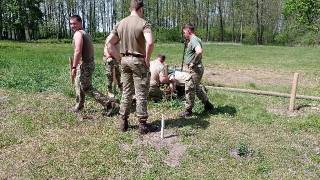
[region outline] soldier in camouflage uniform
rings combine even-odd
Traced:
[[[143,19],[143,0],[131,0],[130,8],[131,14],[119,22],[111,33],[112,34],[108,46],[115,46],[118,41],[120,41],[120,52],[122,56],[121,61],[121,78],[123,89],[120,107],[120,116],[121,120],[120,125],[120,130],[124,132],[128,130],[128,121],[133,95],[135,95],[136,101],[136,114],[139,120],[139,130],[140,134],[145,134],[154,131],[154,127],[147,123],[148,116],[147,105],[147,101],[150,77],[149,66],[151,54],[154,46],[151,28],[150,24]]]
[[[85,100],[85,94],[92,96],[97,102],[104,106],[105,111],[106,115],[110,116],[111,115],[117,112],[118,107],[118,103],[113,98],[109,98],[105,96],[95,89],[92,85],[92,75],[94,71],[95,67],[94,58],[94,52],[92,40],[90,35],[85,32],[82,27],[82,21],[81,17],[77,15],[70,16],[70,25],[73,31],[75,32],[73,37],[73,41],[74,51],[72,68],[71,73],[71,79],[75,82],[76,100],[76,105],[73,110],[74,112],[78,112],[83,109]]]
[[[150,62],[150,69],[151,75],[150,79],[149,98],[150,99],[156,102],[160,101],[163,97],[164,94],[160,88],[160,84],[169,83],[170,83],[167,70],[166,67],[167,66],[164,62],[166,57],[163,55],[159,54],[157,58],[157,59],[154,60]]]
[[[191,24],[186,24],[183,28],[183,33],[185,38],[189,41],[184,55],[184,62],[188,67],[188,69],[192,77],[193,82],[194,86],[194,90],[197,96],[202,102],[204,106],[205,111],[209,111],[213,110],[213,106],[210,102],[206,93],[200,85],[202,77],[204,72],[204,68],[202,62],[202,57],[203,51],[201,39],[197,37],[194,33],[194,26]],[[191,116],[192,114],[193,101],[192,104],[187,104],[186,107],[185,111],[181,112],[179,115],[182,117]]]
[[[119,48],[119,44],[116,45],[114,50],[110,52],[114,54],[109,54],[107,46],[111,37],[110,35],[109,35],[106,40],[104,50],[103,63],[104,61],[105,67],[107,80],[107,84],[108,96],[110,97],[114,97],[113,90],[113,86],[114,76],[119,90],[122,91],[122,85],[120,81],[121,75],[119,66],[120,58]]]

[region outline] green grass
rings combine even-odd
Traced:
[[[117,130],[118,117],[106,118],[101,115],[102,108],[90,99],[86,101],[85,111],[78,115],[68,112],[68,108],[74,104],[74,93],[69,80],[67,59],[72,51],[70,44],[23,43],[5,42],[1,41],[0,46],[0,178],[39,179],[57,178],[92,179],[110,178],[125,179],[288,179],[320,179],[320,115],[317,110],[307,109],[293,116],[288,116],[285,110],[288,105],[288,99],[233,93],[221,91],[209,91],[209,96],[216,108],[212,114],[202,113],[203,107],[199,101],[196,102],[194,117],[183,119],[176,116],[179,111],[183,109],[183,101],[165,101],[159,104],[149,103],[150,122],[159,125],[162,112],[167,118],[166,131],[177,135],[177,142],[170,142],[171,138],[163,140],[155,139],[147,141],[150,136],[140,136],[134,126],[127,133],[122,133]],[[209,66],[240,68],[272,69],[276,71],[287,72],[300,71],[311,77],[318,76],[318,48],[295,47],[242,46],[206,44],[204,62]],[[157,44],[154,55],[158,53],[166,53],[170,64],[179,64],[181,57],[181,44]],[[96,69],[94,77],[94,85],[101,91],[106,92],[104,69],[101,59],[102,45],[96,44]],[[180,160],[180,166],[172,167],[163,162],[172,152],[171,146],[182,145],[187,148]],[[319,102],[298,100],[296,105],[310,105],[319,107]],[[237,149],[240,154],[251,154],[237,157],[230,155],[232,149]],[[130,125],[137,125],[137,119],[131,116]],[[247,84],[251,88],[261,88],[255,84]],[[163,143],[169,143],[169,146],[156,147]],[[315,87],[312,85],[310,93],[315,93]],[[278,86],[280,91],[285,87]],[[141,141],[150,143],[145,145]]]

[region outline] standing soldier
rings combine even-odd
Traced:
[[[136,114],[139,120],[139,130],[140,134],[145,134],[154,130],[150,124],[147,124],[148,115],[147,108],[147,101],[150,75],[149,66],[150,57],[154,47],[152,33],[150,25],[143,18],[143,7],[144,5],[142,0],[131,0],[130,7],[131,14],[119,22],[111,33],[111,37],[108,46],[108,50],[115,46],[118,41],[120,41],[120,52],[122,56],[121,61],[121,77],[123,89],[120,107],[120,118],[121,116],[120,130],[124,132],[128,130],[128,119],[132,102],[133,95],[135,95],[136,101]]]
[[[108,96],[110,97],[114,97],[113,90],[112,92],[114,78],[114,76],[119,90],[122,91],[122,86],[120,80],[121,76],[119,66],[120,58],[119,48],[119,44],[118,44],[111,49],[110,54],[108,51],[107,44],[109,43],[111,36],[112,35],[109,35],[106,40],[104,50],[104,54],[103,59],[105,66],[106,73],[107,79],[107,84]]]
[[[194,90],[197,96],[202,102],[204,106],[205,111],[209,111],[213,110],[213,106],[210,102],[206,93],[200,86],[201,80],[204,72],[204,68],[202,62],[202,57],[203,51],[201,39],[196,36],[194,32],[194,26],[191,24],[186,24],[183,28],[183,33],[185,38],[189,41],[184,55],[184,63],[188,66],[194,85]],[[192,115],[193,101],[191,105],[187,103],[185,111],[181,112],[179,115],[182,117],[190,116]]]
[[[105,115],[110,115],[115,112],[118,108],[118,104],[116,103],[114,99],[110,98],[110,99],[102,94],[98,91],[92,86],[92,75],[94,71],[95,66],[94,59],[94,52],[92,40],[90,35],[85,32],[82,27],[82,21],[81,17],[77,15],[70,16],[70,25],[74,33],[73,40],[74,52],[72,65],[71,70],[71,74],[72,82],[74,82],[76,93],[76,105],[73,110],[74,112],[78,112],[83,109],[85,100],[85,94],[92,96],[97,102],[104,106],[107,114]]]

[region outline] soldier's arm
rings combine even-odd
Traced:
[[[159,75],[159,79],[160,83],[165,84],[166,84],[170,83],[168,75],[168,65],[166,64],[164,64],[164,68],[163,69],[160,73]]]
[[[195,65],[193,64],[197,64],[201,58],[203,53],[203,49],[199,43],[195,48],[195,55],[194,57],[189,64],[189,67],[191,67]]]
[[[144,31],[144,35],[146,42],[146,47],[145,62],[147,67],[149,68],[150,66],[150,60],[152,52],[153,52],[154,46],[153,38],[151,29],[149,28],[145,28]]]
[[[161,84],[166,84],[170,83],[169,78],[168,76],[163,75],[159,75],[159,79]]]
[[[73,64],[73,69],[80,63],[82,56],[82,52],[83,42],[82,33],[78,31],[74,34],[74,47]]]
[[[105,43],[103,53],[104,57],[109,57],[110,55],[108,51],[108,39],[109,35],[105,41]]]
[[[118,36],[112,33],[110,34],[109,35],[106,40],[104,51],[104,56],[106,57],[111,56],[116,59],[119,60],[120,60],[120,53],[116,46],[119,42],[119,40]]]

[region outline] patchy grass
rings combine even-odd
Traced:
[[[84,178],[89,179],[107,178],[128,179],[174,179],[178,178],[197,179],[320,179],[320,110],[306,107],[319,107],[319,102],[298,100],[297,105],[305,108],[302,113],[286,114],[288,99],[258,96],[220,91],[209,91],[209,97],[216,107],[212,114],[203,113],[203,106],[197,100],[194,116],[186,119],[177,117],[177,113],[183,109],[183,101],[165,101],[159,104],[149,103],[150,122],[160,126],[161,115],[164,114],[166,119],[166,132],[169,137],[161,140],[158,133],[144,136],[140,136],[137,131],[137,118],[130,116],[130,131],[121,134],[117,129],[118,117],[106,118],[101,115],[102,107],[90,100],[86,101],[85,111],[77,115],[67,111],[74,103],[74,94],[69,82],[67,57],[71,52],[71,45],[59,44],[30,44],[6,42],[0,42],[0,162],[0,177],[14,179]],[[205,62],[214,65],[246,68],[250,64],[256,68],[274,68],[284,72],[298,69],[302,62],[289,61],[277,63],[285,57],[297,56],[303,58],[307,65],[300,70],[311,76],[316,74],[317,61],[313,60],[316,48],[298,48],[218,45],[210,44],[206,45],[206,52],[217,52],[205,56]],[[105,92],[105,76],[100,56],[102,52],[102,45],[96,45],[97,66],[94,78],[94,86]],[[155,52],[168,52],[168,62],[177,63],[181,53],[180,44],[159,44]],[[247,84],[251,88],[261,88],[255,84]],[[303,52],[304,56],[297,55],[295,51]],[[232,155],[232,150],[236,150],[237,156]],[[265,58],[263,62],[257,60]]]

